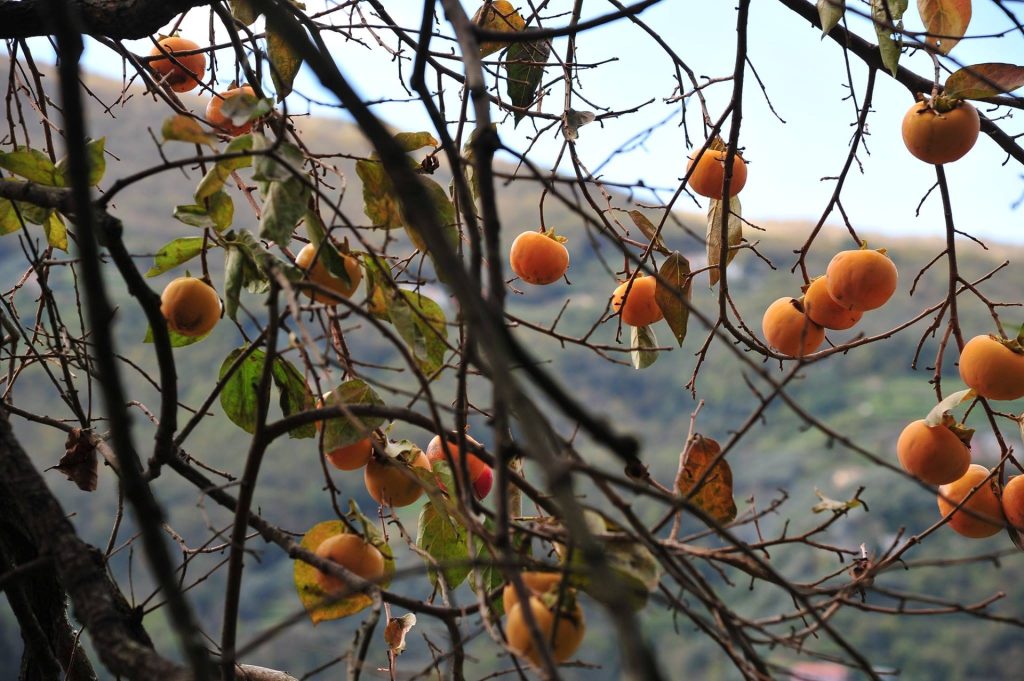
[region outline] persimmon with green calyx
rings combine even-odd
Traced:
[[[239,125],[235,125],[230,117],[222,113],[222,108],[226,102],[236,97],[246,95],[256,97],[253,88],[247,85],[232,89],[214,95],[207,104],[205,115],[206,120],[216,129],[231,136],[239,136],[251,131],[254,121],[247,121]]]
[[[612,294],[612,307],[614,311],[619,313],[623,323],[632,326],[647,326],[663,319],[664,315],[656,300],[656,294],[657,282],[654,276],[641,275],[634,278],[631,286],[628,280],[619,284]]]
[[[183,336],[192,337],[201,337],[210,332],[218,322],[222,314],[221,301],[216,291],[211,286],[201,279],[193,277],[180,277],[171,281],[165,288],[161,296],[161,312],[167,322],[169,329]]]
[[[931,164],[944,164],[958,160],[968,153],[977,141],[980,130],[980,118],[977,110],[969,102],[953,98],[939,96],[932,99],[915,103],[905,114],[902,124],[902,136],[907,148],[914,157]]]
[[[373,445],[370,438],[366,437],[354,443],[338,447],[324,453],[325,458],[337,469],[347,471],[356,470],[366,465],[370,459],[373,452]],[[322,409],[325,405],[325,401],[332,394],[328,392],[317,400],[316,407]],[[318,432],[323,428],[323,421],[317,421],[315,425]]]
[[[688,165],[688,172],[692,169],[688,183],[691,189],[698,194],[709,198],[721,200],[723,198],[725,169],[727,150],[710,147],[701,155],[694,168],[694,160],[691,156]],[[746,163],[738,152],[733,157],[730,185],[730,197],[737,195],[745,185],[747,177]]]
[[[1024,349],[1019,339],[1012,340],[993,335],[979,335],[967,342],[961,352],[959,362],[959,370],[962,380],[980,396],[996,400],[1014,400],[1024,397]]]
[[[385,570],[385,559],[378,549],[358,535],[349,533],[342,533],[327,538],[314,550],[317,556],[337,563],[349,571],[368,581],[377,581],[383,577]],[[343,580],[318,570],[316,576],[317,585],[328,595],[338,595],[346,592],[348,587]]]
[[[969,448],[953,429],[944,423],[930,427],[923,418],[913,422],[906,426],[899,436],[896,447],[897,455],[901,465],[905,471],[928,484],[941,485],[951,483],[961,478],[967,471],[971,463],[971,453]]]
[[[807,317],[800,301],[790,297],[776,299],[766,310],[762,319],[762,330],[767,344],[781,354],[791,357],[802,357],[814,352],[824,342],[825,330]]]
[[[339,253],[344,263],[345,269],[349,276],[349,282],[344,281],[341,277],[333,275],[322,262],[322,257],[316,259],[314,264],[314,257],[317,253],[317,247],[310,243],[302,248],[296,257],[296,265],[307,272],[307,279],[328,292],[304,287],[303,292],[315,302],[323,303],[331,305],[335,304],[342,298],[350,298],[357,288],[362,278],[362,272],[357,258],[347,254]]]
[[[556,236],[553,230],[543,231],[526,231],[517,236],[510,249],[510,268],[520,279],[529,284],[540,285],[550,284],[562,278],[569,266],[569,253],[564,245],[566,237]]]
[[[187,54],[179,54],[199,50],[200,46],[192,40],[176,36],[171,36],[160,39],[150,52],[150,57],[160,57],[149,62],[148,67],[175,92],[181,93],[191,91],[199,85],[199,80],[205,72],[207,60],[205,53]]]
[[[564,575],[560,572],[523,571],[519,576],[530,595],[542,595],[548,593],[557,593]],[[510,612],[512,606],[521,603],[514,585],[510,583],[503,588],[502,597],[504,609],[506,613]]]
[[[1001,503],[1006,521],[1020,532],[1024,532],[1024,476],[1018,474],[1008,480],[1002,491]]]
[[[874,250],[863,248],[842,251],[836,254],[828,265],[826,273],[826,282],[828,293],[838,305],[850,310],[866,311],[876,309],[885,304],[897,289],[898,275],[896,266],[883,250]]]
[[[948,525],[959,534],[971,538],[984,538],[998,533],[1004,526],[1002,507],[996,488],[996,481],[989,476],[990,470],[978,464],[971,464],[965,474],[954,482],[940,486],[937,502],[942,517],[951,516]],[[952,511],[968,494],[974,487],[979,488],[956,512]]]
[[[364,470],[364,480],[368,493],[379,504],[397,508],[407,506],[419,499],[424,490],[412,469],[417,468],[431,471],[430,463],[425,453],[414,445],[409,449],[401,452],[396,456],[389,456],[386,462],[380,454],[372,455]]]
[[[576,651],[583,639],[585,632],[585,624],[583,611],[575,600],[574,590],[568,590],[559,610],[555,610],[556,594],[549,594],[543,597],[531,596],[528,604],[538,631],[545,645],[549,647],[552,657],[556,663],[563,663]],[[509,647],[515,654],[526,659],[536,667],[541,667],[543,657],[527,623],[523,604],[517,602],[510,608],[506,625],[506,635]]]
[[[812,280],[805,290],[802,303],[807,317],[820,326],[833,330],[845,330],[851,328],[859,322],[863,315],[863,311],[847,309],[838,303],[828,294],[827,277],[822,276]]]
[[[469,477],[476,499],[484,499],[492,488],[493,480],[493,471],[485,462],[470,452],[466,460]],[[459,466],[460,456],[458,444],[444,440],[439,436],[435,436],[429,443],[425,453],[431,464],[437,461],[449,461],[445,454],[446,448],[454,466]],[[466,434],[467,442],[476,445],[480,444]],[[439,483],[440,488],[446,491],[443,485]]]

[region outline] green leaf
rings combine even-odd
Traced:
[[[241,290],[247,279],[252,276],[252,271],[256,268],[251,258],[244,253],[244,246],[236,243],[227,244],[225,251],[225,312],[232,319],[237,321],[237,313],[240,303],[240,296]]]
[[[442,508],[438,508],[432,500],[424,505],[419,517],[416,546],[433,558],[440,567],[449,590],[453,590],[465,580],[471,570],[468,565],[448,565],[455,562],[468,563],[469,555],[466,529]],[[438,582],[438,572],[428,560],[428,577],[436,589]]]
[[[898,63],[902,46],[902,34],[894,31],[890,24],[901,30],[903,26],[901,19],[908,6],[908,0],[871,0],[871,9],[874,26],[879,43],[880,52],[883,63],[895,78],[898,68]]]
[[[401,290],[399,295],[393,299],[388,309],[389,317],[399,334],[407,344],[419,369],[426,377],[431,378],[443,365],[447,347],[447,329],[445,315],[439,305],[431,299],[415,291]]]
[[[220,404],[228,418],[239,427],[250,434],[254,433],[258,417],[258,388],[266,356],[264,350],[256,349],[251,352],[242,362],[238,369],[227,379],[220,395]],[[224,360],[219,371],[219,379],[224,380],[229,368],[247,348],[234,349]]]
[[[273,155],[259,155],[255,157],[253,179],[260,182],[283,182],[291,180],[296,177],[307,175],[303,169],[304,158],[302,152],[294,144],[286,143],[276,144],[263,135],[253,133],[252,138],[252,148],[256,151],[269,151],[273,148]]]
[[[225,98],[221,107],[221,113],[228,118],[234,126],[240,126],[260,118],[271,112],[273,108],[269,100],[260,98],[246,90]]]
[[[162,125],[161,136],[164,141],[178,141],[197,144],[204,144],[214,148],[217,138],[203,129],[196,119],[178,114],[165,120]]]
[[[6,235],[21,230],[21,221],[18,216],[14,203],[8,199],[0,199],[0,235]]]
[[[631,328],[631,350],[630,352],[634,368],[638,370],[646,368],[653,364],[658,358],[658,352],[653,349],[657,347],[657,340],[653,329],[649,326],[638,327],[633,325]]]
[[[396,290],[390,275],[390,268],[383,258],[370,254],[365,254],[362,258],[366,275],[366,283],[368,303],[368,311],[376,317],[389,320],[389,309]]]
[[[845,11],[845,0],[817,0],[817,8],[822,28],[823,35],[829,33],[839,22],[842,18]]]
[[[720,279],[719,262],[722,239],[722,200],[712,199],[709,205],[706,238],[710,285],[714,286]],[[726,260],[726,266],[733,260],[737,252],[735,247],[742,243],[742,210],[739,198],[735,196],[729,199],[729,214],[727,228],[728,249]]]
[[[204,200],[215,229],[219,233],[230,227],[233,221],[234,206],[233,201],[229,195],[224,191],[219,191]]]
[[[272,366],[272,378],[279,392],[279,405],[284,416],[289,416],[313,408],[315,404],[315,399],[302,373],[290,362],[280,356],[276,356]],[[316,433],[315,425],[311,423],[289,430],[289,436],[293,438],[310,438],[315,437]]]
[[[66,252],[68,249],[67,231],[64,222],[55,210],[51,212],[43,226],[47,241],[50,246]]]
[[[172,348],[176,348],[185,347],[200,342],[210,335],[209,333],[195,337],[182,335],[168,328],[169,341]],[[152,344],[154,340],[152,329],[147,326],[147,332],[143,342],[147,344]]]
[[[232,16],[245,25],[249,26],[254,23],[260,14],[259,10],[253,6],[252,0],[230,0]]]
[[[404,223],[390,179],[384,169],[383,165],[379,160],[371,159],[363,159],[356,162],[356,172],[363,185],[362,189],[365,213],[375,227],[386,229],[401,227]]]
[[[340,600],[331,600],[326,605],[327,595],[318,587],[317,576],[317,569],[301,560],[294,560],[294,581],[300,600],[307,611],[313,623],[337,619],[356,613],[372,605],[372,599],[366,594],[354,594]],[[307,531],[301,542],[302,547],[314,552],[323,541],[332,536],[349,532],[348,528],[339,520],[332,520],[319,523]],[[393,554],[389,545],[379,537],[379,533],[374,534],[364,533],[364,538],[381,551],[385,562],[384,576],[380,583],[380,588],[387,588],[395,571]],[[376,532],[371,523],[369,530]]]
[[[26,147],[18,147],[15,151],[0,153],[0,167],[29,181],[48,186],[64,186],[64,179],[63,174],[54,164],[46,154],[40,151]]]
[[[375,416],[352,418],[339,417],[325,420],[323,439],[323,447],[326,452],[353,444],[367,437],[369,432],[383,426],[386,422],[385,417]],[[344,382],[323,396],[324,405],[328,407],[339,406],[370,405],[383,407],[385,403],[370,385],[359,379],[351,379]]]
[[[964,35],[970,22],[972,13],[971,0],[918,0],[918,7],[919,13],[926,30],[930,35],[926,38],[926,42],[937,49],[941,54],[948,54]]]
[[[655,298],[680,347],[686,338],[690,310],[688,303],[691,298],[692,286],[691,269],[688,260],[678,252],[673,252],[661,266],[656,287]]]
[[[448,196],[447,192],[440,184],[429,178],[421,177],[420,180],[424,185],[432,201],[435,217],[442,230],[444,237],[453,250],[457,248],[459,237],[454,206]],[[421,236],[416,229],[412,227],[409,220],[402,218],[406,225],[406,231],[413,243],[419,250],[428,254],[435,267],[439,279],[446,284],[449,280],[449,275],[439,267],[433,253],[427,247]]]
[[[290,242],[295,227],[306,212],[309,194],[309,189],[300,179],[293,177],[284,182],[276,181],[270,182],[264,198],[259,225],[259,234],[261,238],[281,244],[286,244]]]
[[[44,225],[48,219],[51,213],[51,209],[46,208],[27,202],[16,201],[15,204],[17,211],[25,222],[38,225]]]
[[[161,274],[193,258],[201,253],[204,241],[204,237],[184,237],[173,240],[161,247],[154,256],[154,265],[145,273],[145,277],[153,277]]]
[[[197,203],[202,202],[206,198],[222,190],[227,179],[233,171],[252,165],[252,156],[243,156],[219,160],[207,173],[197,187],[194,197]],[[233,138],[224,151],[225,154],[234,154],[248,151],[253,148],[253,138],[251,133]]]
[[[90,186],[97,186],[104,176],[106,168],[105,152],[105,138],[99,138],[101,139],[89,141],[86,146],[87,159],[90,170],[88,180]],[[67,169],[68,159],[66,157],[59,160],[56,165],[61,177],[67,178]]]
[[[266,32],[267,36],[267,50],[271,68],[271,74],[277,93],[278,101],[282,101],[291,93],[294,80],[302,64],[302,59],[291,48],[287,41],[278,35],[277,31],[273,30],[273,26],[268,24]]]
[[[948,97],[963,99],[980,99],[1010,92],[1024,86],[1024,67],[1006,63],[984,63],[963,67],[947,77],[942,94]]]
[[[514,43],[510,46],[506,55],[507,92],[512,104],[521,109],[527,109],[532,105],[537,94],[537,89],[543,76],[544,66],[549,54],[550,46],[546,41]],[[526,115],[525,111],[519,110],[513,113],[516,125]]]

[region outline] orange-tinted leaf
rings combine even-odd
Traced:
[[[950,75],[945,84],[943,94],[949,97],[964,99],[980,99],[1010,92],[1024,86],[1024,67],[1006,63],[983,63],[962,68]]]
[[[300,600],[314,623],[341,618],[359,612],[372,604],[372,599],[367,594],[355,594],[341,600],[324,602],[327,596],[319,587],[316,579],[317,569],[301,560],[294,560],[294,580]],[[348,532],[347,528],[341,521],[332,520],[319,523],[311,528],[304,536],[301,542],[303,548],[313,551],[326,539],[332,536]],[[371,536],[367,533],[366,539],[375,545],[383,554],[385,561],[385,578],[381,583],[382,588],[386,587],[394,571],[394,559],[389,546],[378,536]]]
[[[408,613],[400,617],[390,619],[387,624],[384,631],[384,638],[388,648],[397,655],[404,651],[406,647],[405,636],[417,622],[416,614]]]
[[[709,446],[698,444],[714,442],[698,436],[686,455],[684,466],[680,480],[679,493],[684,496],[692,494],[690,501],[699,507],[720,524],[731,522],[737,516],[737,510],[733,496],[733,482],[731,468],[724,458],[719,459],[700,487],[694,491],[696,485],[718,456],[720,450],[717,445]]]
[[[493,31],[512,32],[522,31],[526,23],[522,17],[507,0],[498,0],[494,2],[488,0],[478,8],[473,18],[473,23],[482,28]],[[479,48],[480,56],[484,57],[498,51],[508,45],[508,43],[499,41],[485,41],[480,43]]]
[[[660,277],[656,287],[655,299],[671,329],[680,347],[686,337],[689,313],[688,303],[691,295],[691,288],[690,265],[687,259],[678,252],[673,252],[660,268],[659,273]]]
[[[942,54],[948,54],[952,48],[956,45],[966,32],[972,13],[971,0],[918,0],[919,13],[926,29],[930,35],[926,38],[926,42],[934,47]]]

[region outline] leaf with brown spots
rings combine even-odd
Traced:
[[[77,485],[80,490],[91,492],[96,490],[98,483],[98,463],[95,443],[89,433],[77,428],[69,432],[65,444],[66,451],[57,465],[51,468],[58,470]]]
[[[713,440],[696,434],[684,455],[684,464],[677,481],[677,487],[680,494],[689,497],[689,501],[700,508],[718,523],[725,524],[735,519],[737,510],[733,496],[733,482],[731,468],[724,458],[719,458],[720,446]],[[706,473],[710,467],[710,473]]]

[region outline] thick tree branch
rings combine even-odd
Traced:
[[[68,4],[75,5],[82,20],[83,33],[118,39],[134,39],[147,37],[172,20],[176,15],[195,7],[209,4],[209,0],[77,0]],[[51,34],[51,25],[46,13],[46,0],[0,0],[0,38],[25,38]]]

